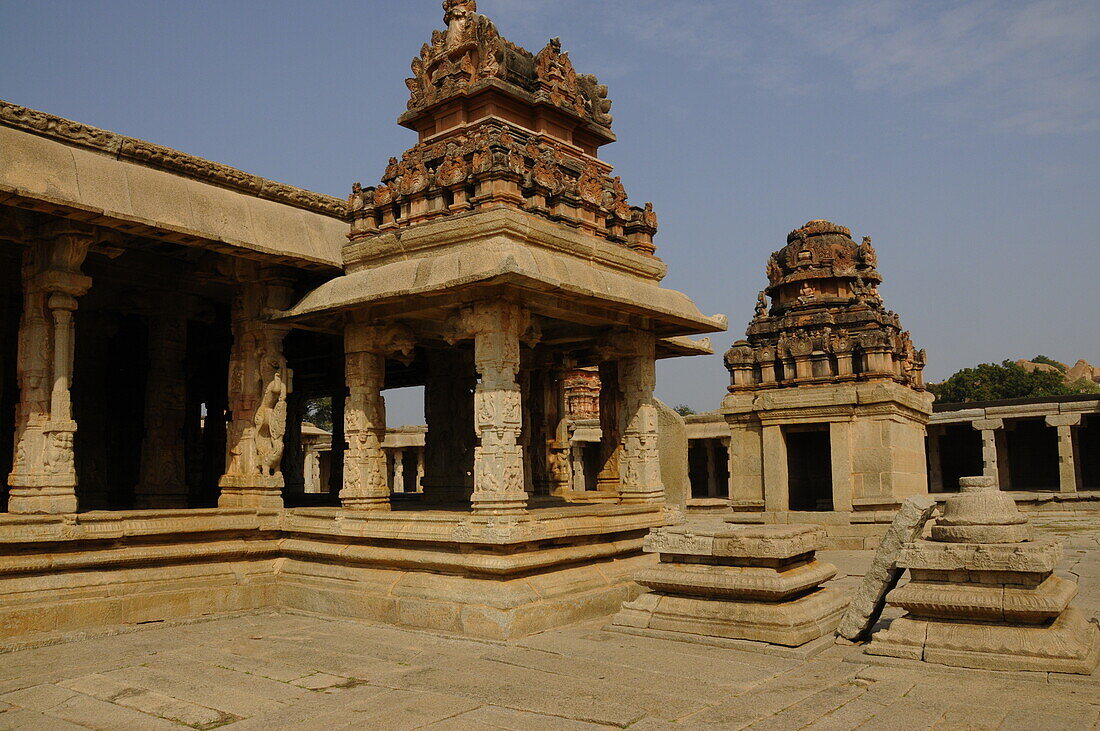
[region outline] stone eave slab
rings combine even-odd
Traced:
[[[549,295],[574,308],[598,308],[611,312],[650,319],[658,335],[663,337],[724,331],[728,323],[724,315],[705,316],[684,293],[658,286],[655,282],[633,277],[587,263],[577,258],[512,242],[494,240],[455,246],[435,256],[407,259],[353,272],[324,283],[276,319],[287,322],[307,320],[310,316],[367,306],[396,305],[395,313],[405,306],[411,311],[422,307],[425,300],[442,295],[454,296],[458,303],[476,298],[478,289],[493,287],[519,295],[521,302],[525,293]]]

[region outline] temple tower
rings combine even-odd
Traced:
[[[892,511],[909,495],[927,493],[924,434],[933,399],[923,386],[924,350],[916,350],[895,313],[886,309],[876,287],[883,281],[869,236],[857,245],[848,228],[823,220],[814,220],[788,234],[786,246],[772,254],[767,264],[768,287],[758,295],[755,315],[747,330],[747,339],[737,341],[724,357],[732,379],[721,409],[731,433],[731,494],[735,511],[763,511],[769,516],[791,511],[821,512]]]

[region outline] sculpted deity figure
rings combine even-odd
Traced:
[[[864,236],[860,245],[858,246],[857,255],[860,261],[869,267],[877,267],[877,254],[871,243],[871,237]]]
[[[764,291],[759,291],[755,307],[755,319],[760,319],[766,316],[767,309],[768,305],[766,296]]]
[[[804,281],[799,291],[798,301],[805,304],[816,297],[816,291],[812,285],[808,281]]]
[[[474,16],[477,9],[476,0],[444,0],[443,5],[445,12],[444,20],[448,26],[446,36],[446,47],[450,49],[455,48],[465,42],[471,36]]]

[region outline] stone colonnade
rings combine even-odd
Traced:
[[[1017,408],[1028,412],[1018,416],[1005,415],[997,418],[951,419],[939,419],[928,425],[929,483],[931,492],[940,492],[955,488],[947,483],[943,468],[944,448],[940,441],[951,437],[948,429],[968,426],[980,435],[980,462],[982,476],[995,478],[1002,490],[1029,489],[1013,475],[1013,465],[1040,458],[1039,454],[1021,455],[1014,452],[1019,446],[1010,444],[1010,432],[1024,424],[1029,424],[1038,435],[1043,427],[1054,431],[1050,436],[1056,443],[1057,474],[1041,489],[1054,489],[1062,493],[1073,493],[1086,489],[1096,489],[1095,485],[1085,485],[1085,469],[1083,464],[1089,445],[1083,444],[1087,418],[1098,419],[1094,412],[1086,411],[1073,412],[1041,413],[1042,407],[1049,406],[1057,409],[1058,403],[1026,405]],[[1055,459],[1055,450],[1051,450],[1050,458]]]
[[[521,357],[521,341],[531,353],[540,336],[525,308],[507,301],[481,301],[462,309],[454,324],[453,346],[428,355],[427,402],[429,429],[423,454],[415,466],[405,464],[402,451],[385,452],[385,375],[387,358],[411,360],[417,340],[406,327],[350,319],[345,328],[345,374],[347,394],[342,411],[344,449],[341,505],[358,510],[388,510],[391,490],[401,491],[405,469],[415,469],[428,500],[450,487],[453,497],[468,497],[475,512],[489,514],[522,513],[532,494],[566,494],[574,488],[573,466],[567,458],[568,432],[562,384],[565,360],[542,357],[533,364]],[[75,309],[93,282],[80,268],[96,237],[95,228],[62,220],[38,231],[22,260],[23,306],[17,355],[19,391],[8,512],[67,514],[78,510],[76,443],[71,391],[74,367]],[[293,281],[276,269],[233,259],[232,346],[229,352],[225,470],[219,481],[218,507],[282,508],[284,442],[288,437],[288,402],[295,384],[282,344],[291,328],[270,318],[293,303]],[[144,430],[133,503],[136,508],[184,508],[189,504],[184,433],[188,427],[188,309],[167,295],[144,298],[141,311],[148,331],[148,367],[144,390]],[[622,329],[604,338],[598,350],[609,386],[601,391],[606,437],[601,445],[600,496],[628,504],[662,502],[663,496],[657,447],[657,412],[653,402],[655,338],[652,333]],[[319,458],[304,456],[303,474],[319,479]],[[466,414],[473,429],[463,438]]]

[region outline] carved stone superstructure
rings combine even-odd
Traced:
[[[902,331],[898,315],[886,309],[877,288],[883,279],[877,269],[877,257],[869,236],[856,245],[848,228],[822,220],[813,220],[788,235],[786,246],[771,255],[767,267],[769,286],[759,294],[755,315],[747,330],[748,339],[737,341],[725,355],[725,364],[731,375],[730,393],[770,387],[787,387],[813,383],[837,383],[886,378],[923,391],[922,371],[926,360],[924,351],[915,349],[907,331]],[[769,312],[766,297],[772,298]]]
[[[420,142],[397,159],[391,158],[379,185],[365,188],[356,183],[348,200],[353,243],[392,229],[502,206],[526,211],[644,254],[653,254],[657,220],[651,204],[631,206],[619,177],[611,177],[611,166],[595,157],[598,146],[614,141],[605,89],[593,76],[579,75],[555,38],[537,56],[501,38],[493,22],[476,12],[475,1],[445,2],[447,31],[436,31],[411,65],[415,76],[407,81],[412,95],[400,123],[420,133]]]
[[[758,295],[754,318],[747,328],[747,339],[736,341],[724,357],[731,382],[721,410],[731,430],[730,496],[736,509],[768,512],[829,510],[842,512],[896,508],[906,496],[926,492],[923,432],[933,400],[923,386],[924,350],[916,350],[896,314],[886,309],[877,289],[882,280],[875,251],[868,236],[858,245],[845,227],[815,219],[787,235],[787,245],[770,256],[767,266],[768,287]]]

